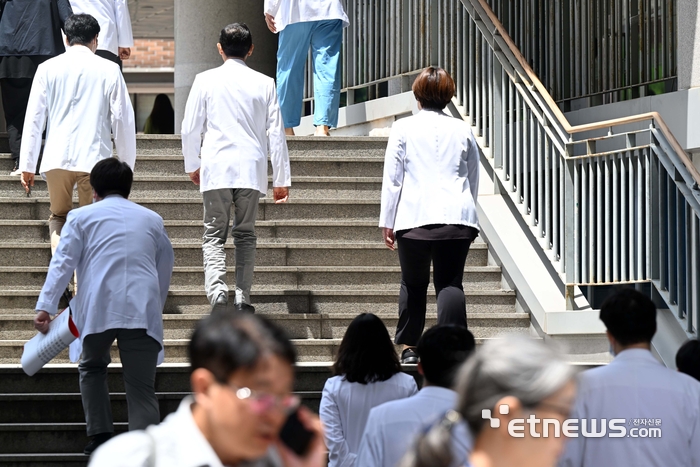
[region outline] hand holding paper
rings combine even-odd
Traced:
[[[52,321],[46,322],[43,316],[39,317],[44,312],[40,312],[35,319],[35,326],[41,331],[40,326],[48,325],[48,332],[44,334],[41,332],[34,337],[25,344],[21,362],[23,369],[27,375],[32,376],[72,343],[75,339],[79,337],[79,333],[70,316],[70,307],[61,313]]]

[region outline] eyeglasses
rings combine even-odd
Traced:
[[[549,411],[559,414],[565,418],[569,417],[572,409],[569,407],[564,407],[560,405],[545,402],[541,402],[534,407],[536,408],[542,408]]]
[[[299,407],[301,401],[299,397],[294,395],[280,396],[276,396],[268,393],[258,392],[246,387],[239,387],[232,384],[223,384],[233,391],[236,397],[240,400],[248,400],[253,411],[258,414],[265,412],[273,408],[282,412],[286,415],[290,414]]]

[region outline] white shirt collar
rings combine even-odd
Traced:
[[[72,53],[84,53],[95,54],[86,46],[77,44],[72,46],[68,46],[66,49],[67,52]]]
[[[644,362],[660,364],[653,355],[650,350],[644,349],[626,349],[617,354],[614,359],[611,363],[618,362],[629,362],[633,361],[640,362]]]
[[[196,424],[192,414],[192,407],[194,400],[193,396],[188,396],[183,399],[175,413],[169,417],[169,428],[166,435],[178,437],[178,465],[184,467],[200,467],[204,466],[213,467],[224,467],[217,455]]]

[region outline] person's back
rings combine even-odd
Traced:
[[[217,68],[203,72],[197,78],[209,83],[217,83],[204,90],[207,104],[207,125],[201,152],[203,163],[208,158],[230,158],[234,155],[254,162],[267,159],[267,112],[274,87],[274,80],[248,67],[241,59],[230,59]]]
[[[635,465],[635,467],[690,466],[700,466],[700,422],[700,383],[688,376],[665,367],[646,349],[631,349],[621,352],[609,365],[587,371],[580,375],[576,408],[572,417],[587,421],[620,418],[625,420],[626,430],[631,436],[622,440],[605,436],[598,438],[586,438],[568,441],[573,444],[579,441],[583,456],[575,456],[574,452],[568,453],[569,461],[562,462],[564,466]],[[650,432],[656,428],[660,429],[658,437],[650,438],[634,435],[631,430]],[[583,462],[575,462],[571,457],[583,458]],[[587,430],[592,431],[593,427],[588,425]],[[580,432],[584,429],[579,425]]]
[[[388,402],[372,409],[370,413],[358,452],[356,465],[366,467],[396,466],[412,445],[417,435],[437,421],[456,406],[458,397],[457,393],[452,389],[456,372],[475,348],[474,336],[465,328],[452,325],[438,325],[426,331],[418,342],[417,351],[420,358],[418,370],[424,377],[424,386],[417,394],[411,397]],[[471,438],[465,424],[461,423],[453,429],[452,450],[453,466],[463,466],[471,449]]]
[[[478,151],[470,129],[466,123],[445,114],[441,111],[424,109],[414,116],[397,121],[392,129],[405,145],[402,164],[404,168],[401,197],[396,210],[395,231],[416,226],[413,218],[420,217],[420,224],[454,224],[462,222],[463,212],[476,212],[475,194],[478,186],[470,187],[470,181],[478,181],[478,172],[479,168]],[[470,225],[479,225],[475,215],[467,219]],[[443,207],[436,210],[437,205]]]
[[[66,53],[49,60],[39,67],[35,80],[40,80],[44,83],[46,91],[47,115],[46,140],[43,161],[62,158],[78,150],[87,157],[74,159],[85,163],[85,166],[78,166],[73,170],[89,172],[97,161],[113,156],[111,136],[112,130],[111,101],[116,99],[119,91],[119,80],[121,76],[118,66],[97,56],[86,47],[74,46],[67,49]],[[54,168],[43,162],[40,171],[45,172]]]
[[[690,377],[667,368],[657,361],[651,352],[651,340],[656,331],[656,308],[649,298],[632,289],[624,289],[608,298],[601,307],[600,319],[604,322],[615,358],[609,365],[584,372],[580,377],[578,392],[571,418],[579,420],[579,435],[567,441],[565,452],[560,462],[560,467],[597,467],[603,465],[633,465],[637,467],[700,466],[700,384]],[[626,437],[615,436],[614,429],[607,424],[601,428],[601,422],[612,419],[623,419]],[[598,437],[583,434],[603,431]]]
[[[333,370],[334,376],[328,379],[324,385],[319,412],[325,431],[326,444],[329,451],[329,467],[343,466],[348,467],[355,465],[355,461],[370,410],[386,402],[411,396],[417,392],[417,386],[412,376],[402,373],[399,361],[385,325],[375,314],[364,313],[357,316],[350,324],[339,347]]]
[[[17,0],[7,1],[0,1],[0,56],[56,56],[65,50],[62,42],[60,29],[64,20],[73,13],[67,0]],[[58,14],[58,18],[53,17]]]

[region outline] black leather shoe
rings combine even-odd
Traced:
[[[212,306],[210,312],[212,314],[226,312],[228,307],[228,298],[226,294],[222,293],[217,298],[215,302]]]
[[[401,357],[401,364],[417,364],[419,360],[419,357],[414,348],[407,348],[402,351]]]
[[[245,303],[239,303],[234,305],[234,308],[236,312],[248,313],[253,314],[255,313],[255,309],[252,305]]]
[[[112,437],[112,433],[102,433],[92,437],[92,439],[88,445],[84,449],[84,455],[90,455],[101,445],[108,441]]]

